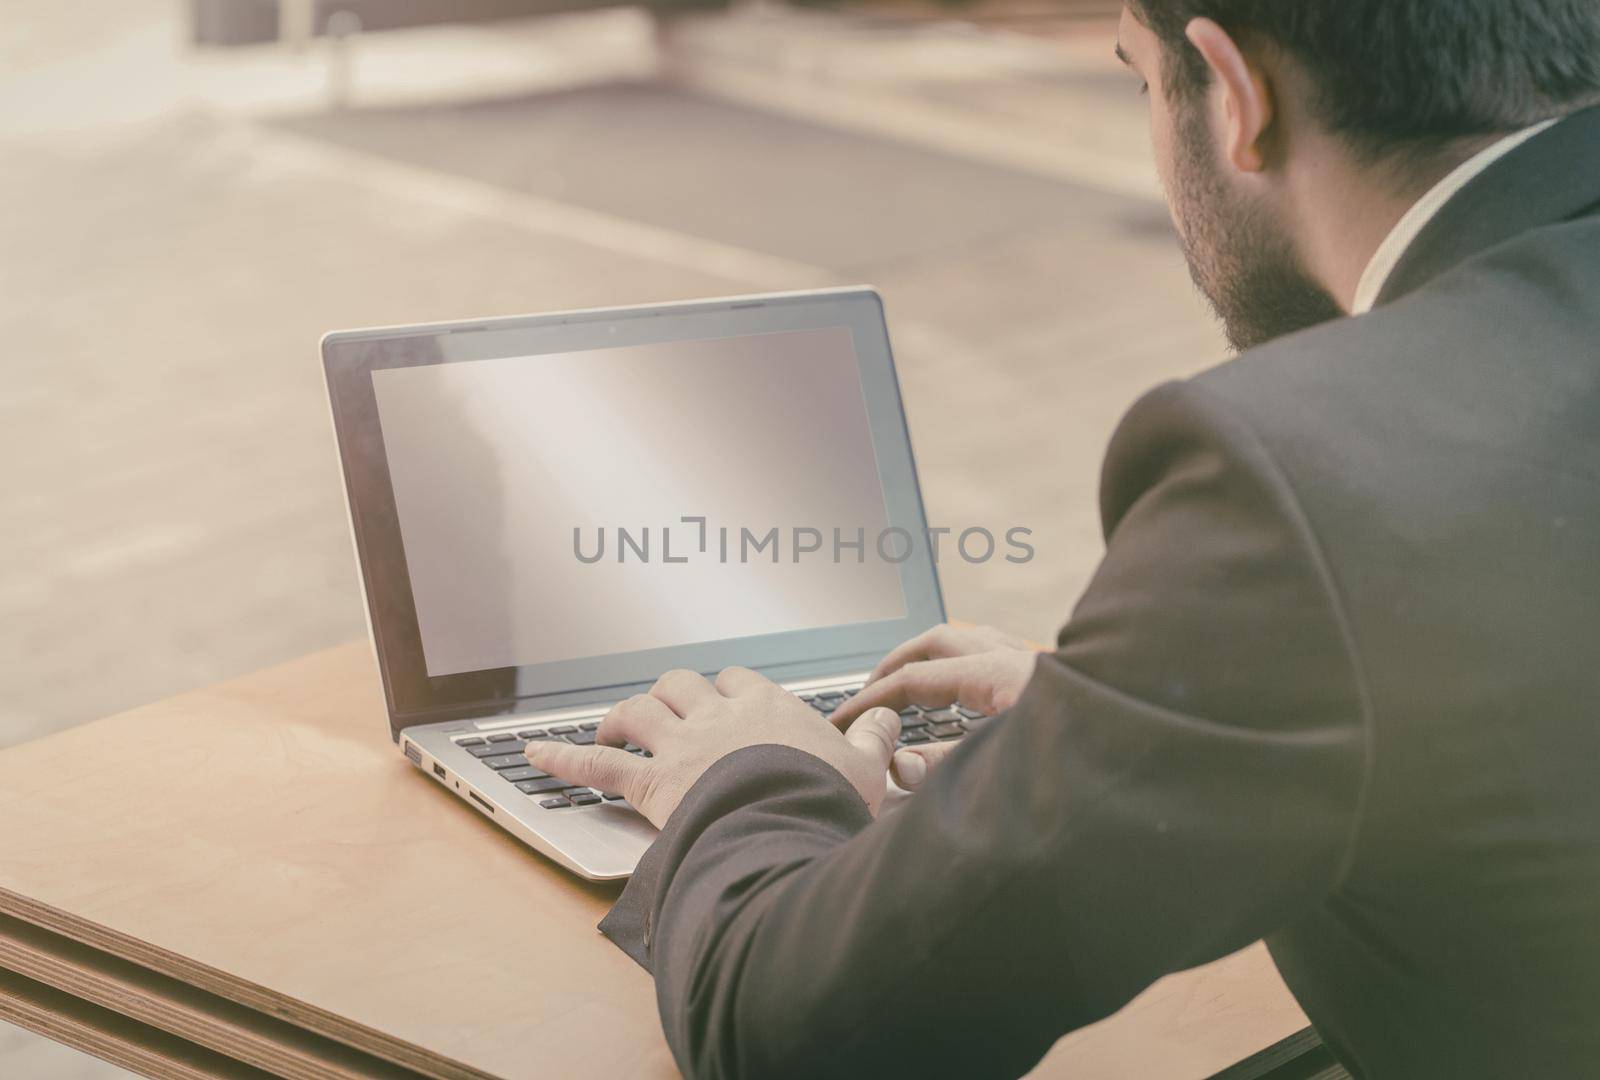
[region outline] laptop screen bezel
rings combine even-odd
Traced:
[[[899,570],[905,605],[904,617],[566,661],[440,676],[428,676],[371,374],[377,370],[674,340],[690,340],[842,327],[851,331],[890,526],[926,537],[926,518],[880,296],[872,289],[857,288],[335,333],[323,338],[322,354],[366,607],[393,733],[415,724],[553,709],[613,700],[643,691],[666,669],[687,668],[709,674],[731,665],[749,666],[776,679],[796,679],[865,670],[894,645],[945,619],[931,545],[919,542]]]

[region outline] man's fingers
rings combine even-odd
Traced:
[[[588,786],[610,793],[621,794],[631,802],[635,801],[642,789],[644,775],[651,762],[619,749],[599,746],[577,746],[557,741],[543,740],[529,743],[525,755],[532,765],[575,786]]]
[[[722,670],[717,676],[714,684],[717,692],[730,697],[771,687],[774,685],[769,679],[750,669],[741,667],[730,667]]]
[[[710,682],[696,672],[679,669],[670,671],[661,676],[650,690],[650,695],[665,703],[680,717],[687,716],[695,707],[721,697]]]
[[[868,683],[884,678],[913,661],[947,658],[1006,649],[1037,651],[1041,648],[1016,636],[988,626],[942,624],[920,634],[890,651],[872,672]]]
[[[880,768],[887,769],[896,747],[900,729],[900,718],[895,711],[885,708],[870,709],[855,721],[846,734],[847,740],[858,749],[870,755],[873,760],[880,763]]]
[[[908,791],[915,791],[959,744],[952,742],[943,742],[922,746],[902,748],[893,755],[890,775],[898,785]]]
[[[911,662],[949,654],[941,650],[948,648],[948,641],[953,629],[947,625],[940,625],[930,629],[897,646],[887,654],[874,669],[869,679],[869,683],[878,681]]]
[[[678,720],[678,716],[663,702],[649,694],[637,694],[616,705],[604,718],[596,734],[599,744],[619,748],[629,742],[647,749],[653,749],[662,727]]]
[[[897,710],[913,705],[944,707],[960,700],[964,689],[970,697],[976,697],[980,690],[975,684],[985,670],[980,654],[933,660],[913,661],[879,681],[868,685],[844,702],[830,717],[837,727],[845,728],[869,708],[882,707]]]

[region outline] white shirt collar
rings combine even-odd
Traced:
[[[1397,223],[1376,251],[1359,281],[1352,307],[1351,315],[1362,315],[1372,310],[1388,279],[1398,265],[1407,250],[1426,226],[1454,196],[1501,158],[1557,122],[1558,117],[1531,126],[1494,143],[1456,168],[1418,200]]]

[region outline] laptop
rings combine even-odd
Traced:
[[[628,876],[657,832],[616,794],[574,787],[531,767],[521,751],[531,739],[592,743],[604,713],[675,667],[712,674],[732,664],[754,668],[827,713],[859,686],[888,649],[945,619],[940,590],[880,297],[867,287],[330,333],[321,347],[365,603],[393,739],[406,760],[476,813],[579,876],[600,881]],[[908,709],[906,741],[957,736],[958,723],[930,724]]]

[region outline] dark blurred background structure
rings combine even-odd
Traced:
[[[15,743],[364,634],[316,343],[326,329],[864,282],[883,289],[932,521],[1034,529],[1038,558],[1028,565],[941,566],[951,612],[1048,640],[1080,592],[1100,549],[1095,497],[1100,454],[1119,415],[1148,386],[1222,360],[1222,342],[1190,285],[1149,165],[1142,98],[1112,58],[1115,5],[1091,0],[694,5],[545,12],[545,4],[494,0],[277,5],[259,0],[11,0],[0,36],[0,332],[7,344],[0,404],[0,687],[0,745]],[[56,1078],[106,1074],[103,1067],[0,1027],[0,1075]]]
[[[193,42],[203,45],[256,44],[307,36],[336,35],[355,29],[367,31],[492,20],[618,6],[617,0],[189,0],[189,17]],[[799,0],[799,7],[859,16],[874,12],[901,21],[959,18],[972,24],[1050,34],[1077,21],[1114,19],[1122,6],[1117,0],[836,0]],[[729,7],[731,0],[658,0],[643,7],[658,14]]]

